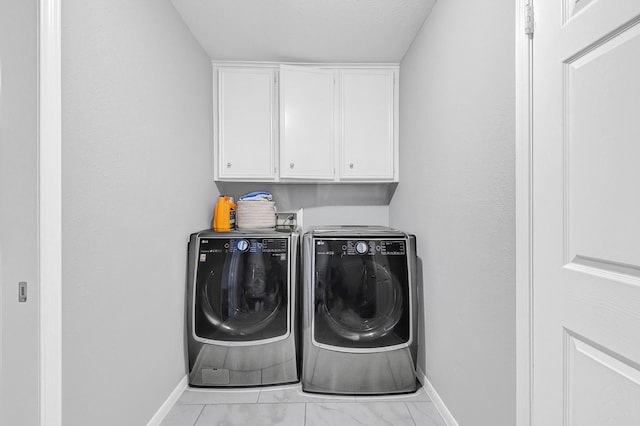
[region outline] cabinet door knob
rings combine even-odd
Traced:
[[[354,168],[354,164],[352,163],[350,163],[349,166],[350,169],[353,169]]]
[[[293,169],[294,168],[294,164],[292,161],[289,165],[290,169]]]
[[[229,161],[226,165],[227,168],[231,168],[232,165]]]

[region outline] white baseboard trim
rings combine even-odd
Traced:
[[[447,426],[459,426],[457,422],[440,397],[433,386],[428,379],[425,373],[418,366],[417,371],[417,375],[420,382],[422,383],[425,390],[435,407],[445,422]]]
[[[188,375],[185,375],[180,381],[175,388],[168,397],[155,414],[147,424],[147,426],[159,426],[162,422],[171,409],[188,386]]]

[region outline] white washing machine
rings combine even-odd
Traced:
[[[415,236],[387,227],[334,226],[313,228],[303,236],[302,367],[301,381],[303,390],[309,392],[340,394],[387,394],[412,392],[416,390],[417,315],[416,250]]]
[[[299,381],[297,350],[297,297],[296,292],[299,237],[297,232],[268,230],[219,232],[208,230],[191,234],[189,246],[188,304],[187,308],[189,371],[189,382],[191,386],[212,387],[269,385]]]

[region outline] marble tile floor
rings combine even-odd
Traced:
[[[373,426],[382,425],[405,426],[446,426],[444,422],[422,387],[412,394],[380,396],[341,396],[303,393],[299,384],[258,388],[236,389],[213,389],[187,388],[162,422],[161,426],[209,426],[214,425],[237,426],[357,426],[362,425]]]

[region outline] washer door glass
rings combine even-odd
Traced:
[[[208,340],[231,341],[253,341],[273,338],[287,334],[289,328],[288,319],[288,239],[266,239],[246,238],[244,239],[207,239],[200,242],[194,299],[194,331],[197,336]]]
[[[315,240],[315,269],[314,296],[315,304],[314,327],[314,340],[319,343],[342,347],[371,348],[396,345],[408,342],[410,333],[409,322],[409,288],[405,241],[368,240],[364,241],[338,240]]]

